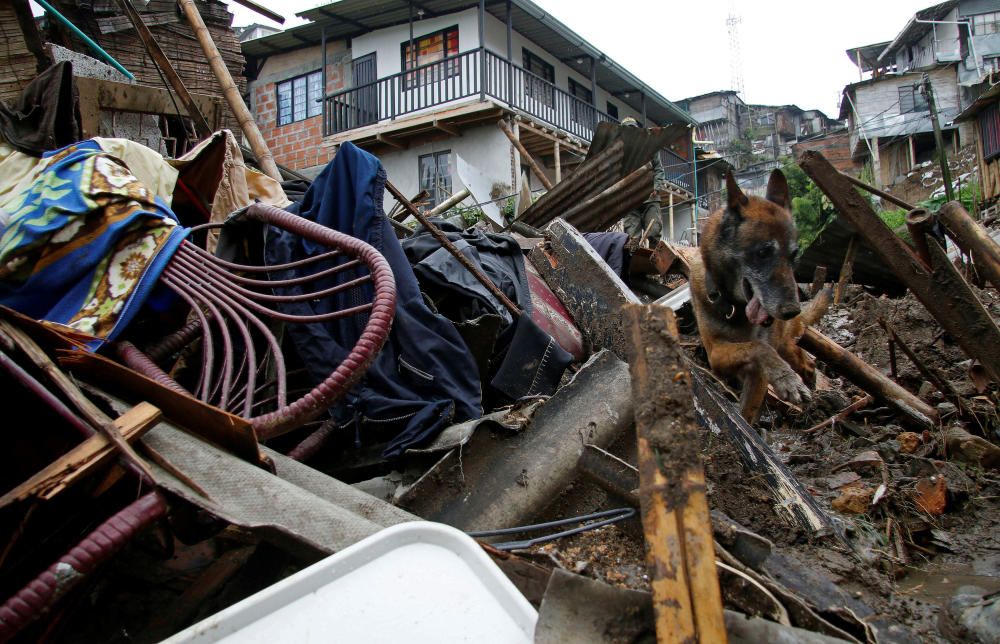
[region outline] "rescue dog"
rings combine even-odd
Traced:
[[[701,263],[693,262],[690,271],[692,299],[700,334],[712,369],[723,378],[739,380],[742,384],[741,411],[748,423],[757,422],[769,383],[780,398],[793,404],[811,399],[810,389],[815,383],[815,362],[796,343],[806,329],[824,315],[829,303],[829,292],[825,291],[811,301],[804,311],[800,305],[793,267],[798,248],[796,227],[789,209],[790,202],[787,182],[780,170],[774,170],[769,178],[765,199],[744,195],[731,174],[727,175],[728,204],[711,215],[703,231],[700,249]]]

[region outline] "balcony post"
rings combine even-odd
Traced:
[[[506,0],[506,20],[507,68],[507,89],[506,96],[508,105],[514,106],[514,89],[513,85],[514,81],[513,55],[512,46],[512,0]]]
[[[321,95],[321,116],[324,136],[331,134],[327,119],[327,61],[327,52],[326,29],[325,23],[321,30],[322,67],[321,76],[321,84],[322,88]]]
[[[479,79],[480,101],[485,102],[486,57],[485,52],[485,0],[479,0],[478,13],[478,37],[480,64],[479,63],[480,74]]]
[[[597,110],[598,108],[597,103],[596,80],[596,70],[597,60],[592,56],[590,56],[590,71],[591,89],[592,103]],[[595,117],[595,123],[596,121],[596,115]]]

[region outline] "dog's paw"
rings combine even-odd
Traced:
[[[770,379],[770,383],[774,389],[778,397],[785,401],[796,405],[811,400],[811,392],[799,375],[790,369],[786,368],[780,371],[776,376]]]

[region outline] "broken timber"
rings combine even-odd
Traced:
[[[851,223],[903,283],[912,291],[949,335],[960,345],[967,355],[980,361],[993,379],[1000,381],[1000,330],[965,281],[950,262],[936,240],[927,239],[932,265],[930,271],[911,248],[891,231],[873,211],[866,199],[859,195],[851,183],[820,154],[814,151],[806,151],[800,159],[800,166],[830,199],[837,211]]]
[[[522,162],[526,163],[547,190],[551,190],[554,184],[545,174],[538,164],[521,142],[505,120],[500,120],[497,125],[519,152]]]
[[[938,213],[938,217],[943,223],[949,235],[964,252],[972,255],[977,271],[996,288],[1000,288],[1000,247],[980,224],[971,218],[960,202],[952,201],[943,205]]]
[[[658,642],[727,642],[715,559],[704,474],[699,453],[699,439],[691,397],[689,375],[679,345],[673,312],[663,307],[632,305],[625,308],[628,325],[628,346],[638,448],[642,518],[646,538]]]
[[[546,226],[546,242],[535,247],[529,254],[529,259],[566,308],[583,334],[588,353],[608,348],[624,359],[626,355],[622,304],[638,304],[639,300],[574,227],[558,217]]]
[[[755,429],[742,418],[736,405],[719,392],[709,377],[703,376],[698,368],[690,370],[695,409],[700,424],[716,434],[724,434],[740,456],[743,463],[749,470],[762,475],[761,480],[777,501],[775,507],[778,513],[812,534],[838,534],[829,517],[816,503],[809,493],[781,461],[777,457]]]

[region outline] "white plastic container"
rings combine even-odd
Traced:
[[[538,614],[474,540],[453,527],[431,522],[413,522],[390,527],[293,575],[169,638],[168,643],[236,642],[261,644],[324,642],[350,643],[407,642],[464,642],[531,643]]]

